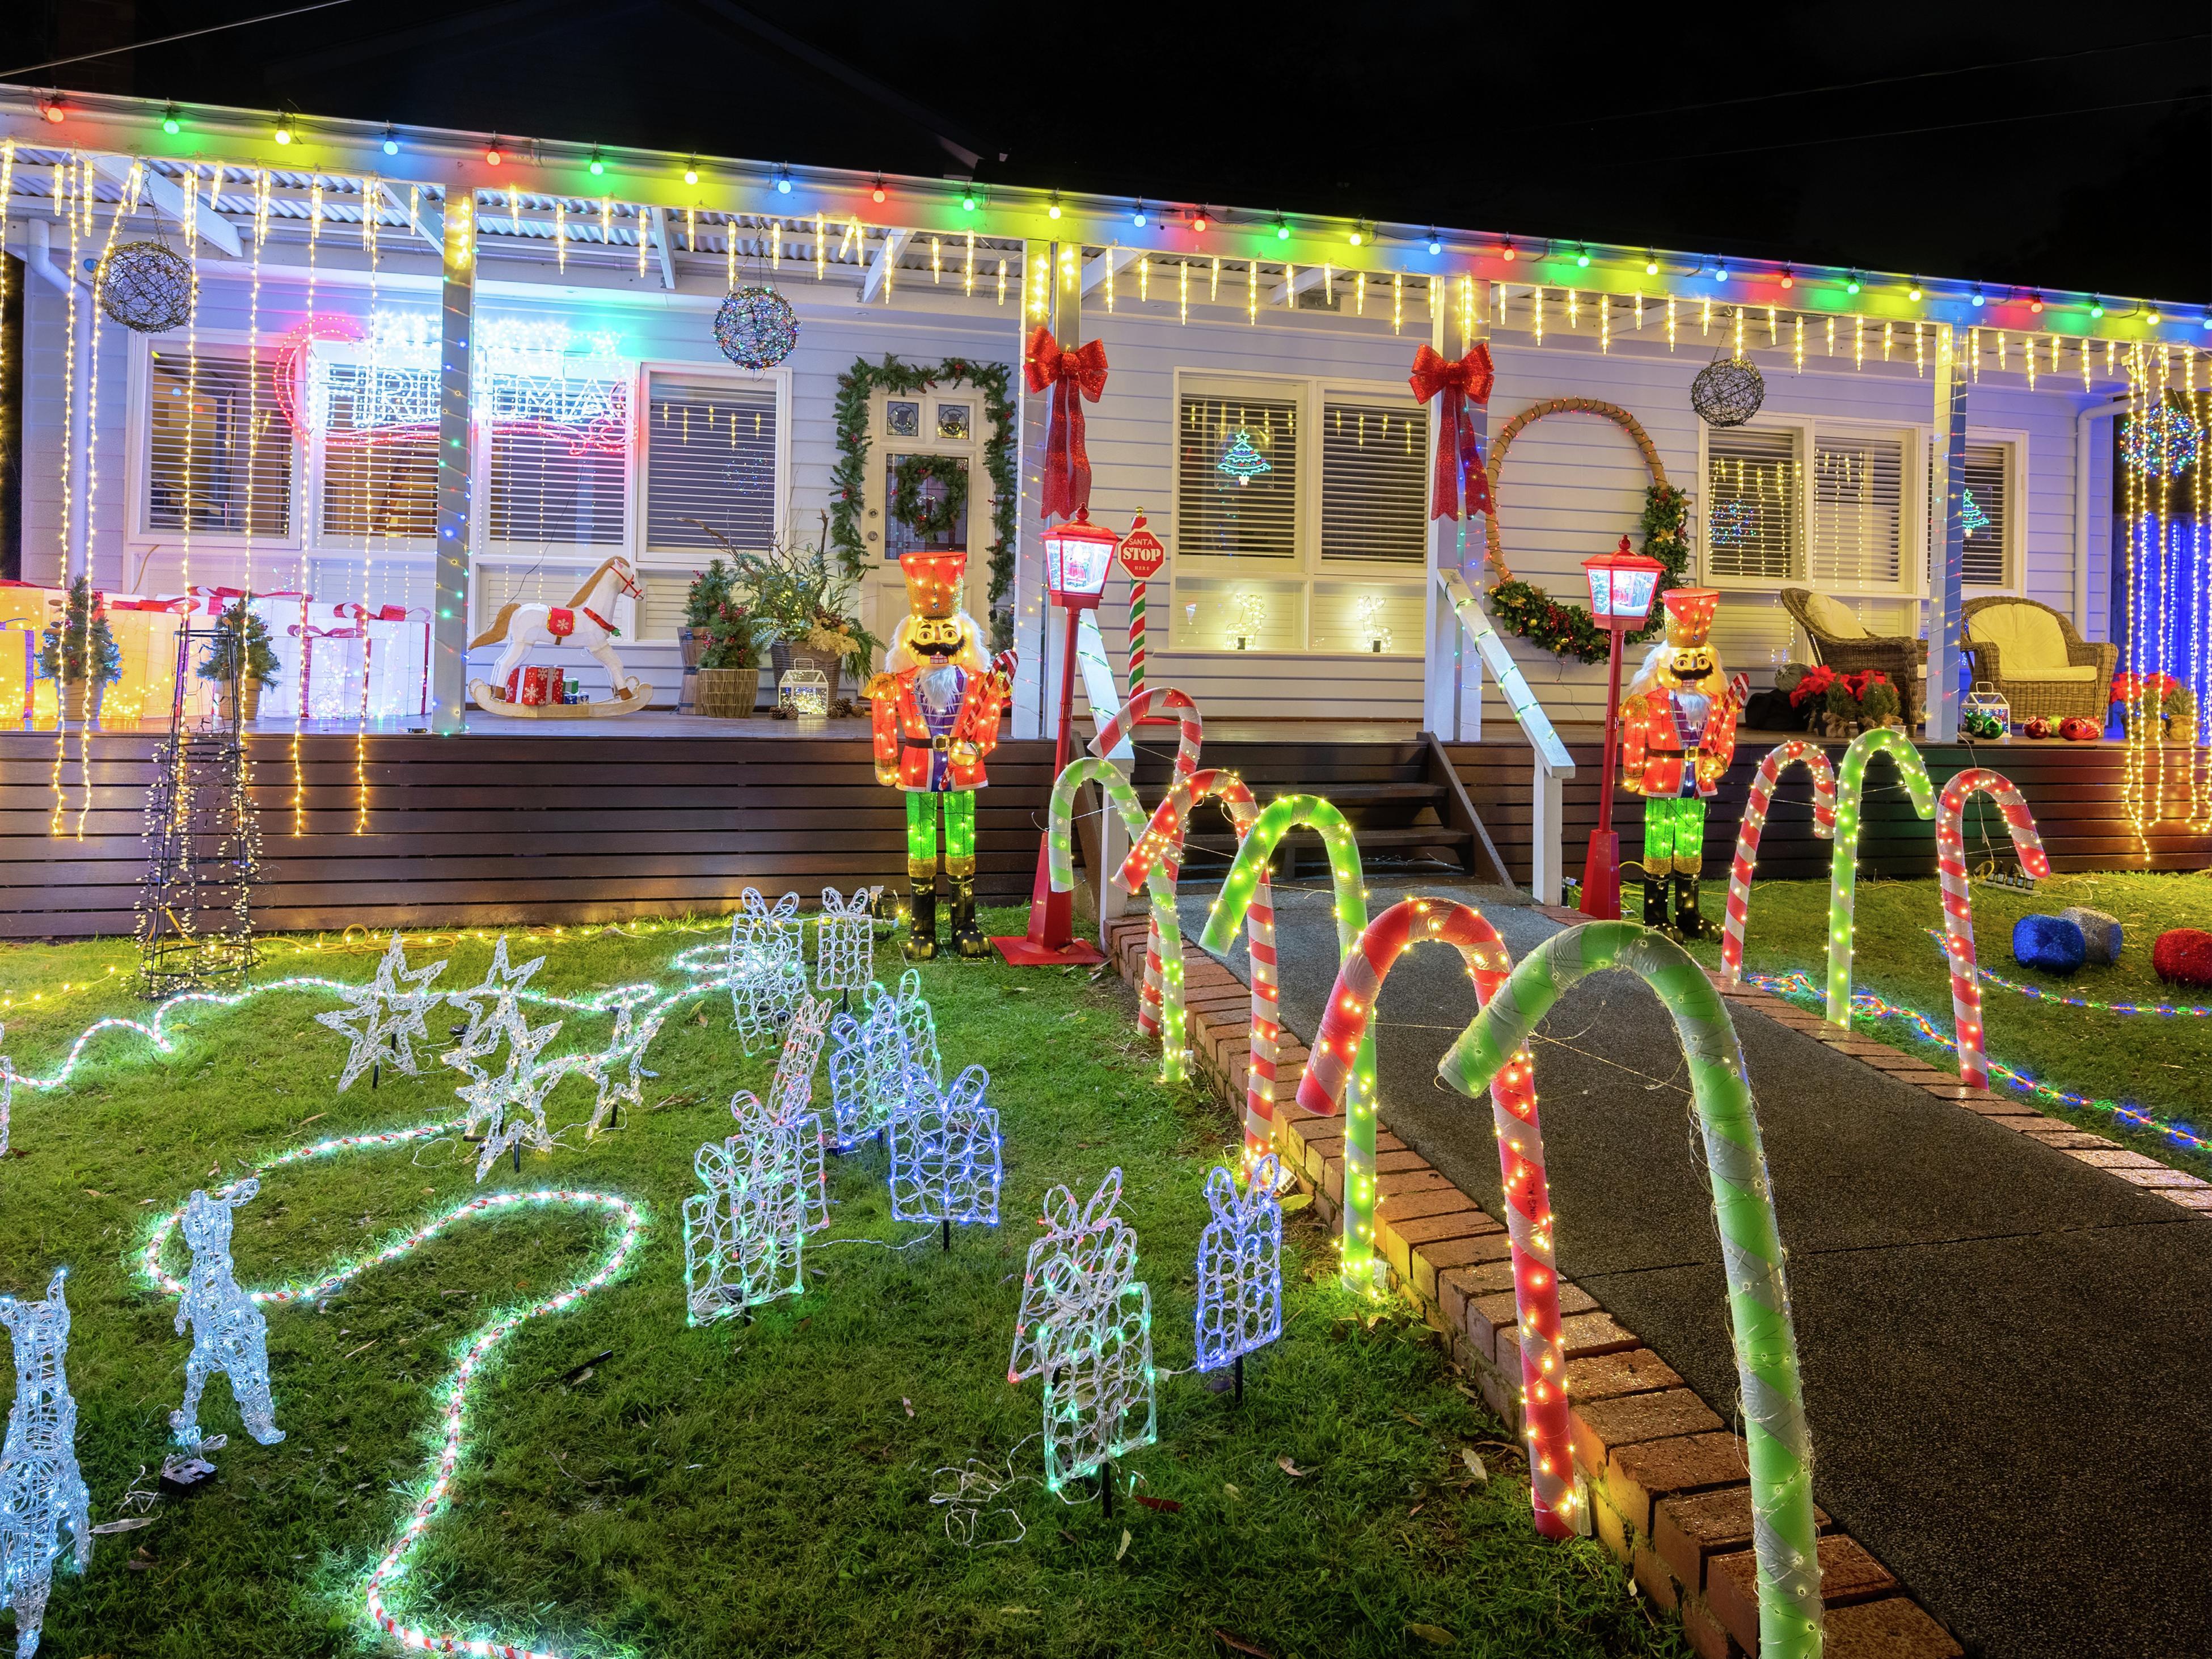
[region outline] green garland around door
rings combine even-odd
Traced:
[[[887,354],[879,363],[860,359],[838,379],[836,412],[837,459],[831,474],[831,538],[846,575],[857,579],[866,573],[871,562],[860,523],[870,442],[869,402],[875,391],[908,395],[944,385],[964,383],[980,392],[993,433],[983,447],[982,465],[991,482],[993,539],[988,550],[991,623],[995,647],[1011,644],[1010,598],[1013,579],[1015,521],[1018,505],[1014,471],[1013,434],[1015,411],[1010,395],[1012,371],[1010,365],[954,357],[933,365],[909,363]],[[914,480],[918,499],[920,474]]]

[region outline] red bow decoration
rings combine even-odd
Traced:
[[[1408,382],[1417,400],[1426,403],[1442,394],[1438,407],[1439,431],[1435,453],[1431,517],[1461,518],[1461,481],[1466,482],[1466,510],[1468,516],[1493,510],[1490,489],[1469,403],[1486,406],[1493,385],[1494,371],[1486,342],[1477,342],[1459,362],[1452,362],[1425,344],[1418,349]]]
[[[1049,328],[1041,325],[1031,336],[1025,354],[1025,381],[1032,394],[1052,388],[1042,474],[1042,514],[1047,517],[1071,518],[1087,510],[1092,472],[1085,448],[1082,399],[1098,401],[1108,377],[1108,364],[1101,343],[1094,339],[1073,350],[1062,349]]]

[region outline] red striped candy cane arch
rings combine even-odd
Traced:
[[[1490,1085],[1513,1262],[1534,1522],[1542,1535],[1562,1539],[1573,1534],[1571,1459],[1551,1213],[1531,1056],[1525,1049],[1500,1069]],[[1345,958],[1328,1000],[1297,1097],[1304,1109],[1328,1115],[1338,1113],[1381,986],[1400,954],[1410,945],[1434,941],[1454,945],[1465,961],[1480,1006],[1487,1006],[1509,978],[1511,964],[1504,943],[1490,923],[1471,907],[1443,899],[1410,898],[1395,903],[1372,920]]]
[[[1279,1018],[1274,919],[1270,878],[1262,871],[1245,918],[1249,960],[1251,1009],[1245,1117],[1245,1160],[1248,1171],[1272,1150]],[[1155,862],[1169,866],[1184,843],[1189,811],[1204,799],[1220,799],[1239,838],[1249,832],[1260,811],[1256,799],[1238,775],[1221,769],[1205,769],[1177,779],[1122,865],[1117,880],[1133,896],[1143,887]]]
[[[2025,872],[2035,878],[2047,878],[2052,872],[2027,803],[2016,787],[2006,776],[1988,769],[1970,769],[1954,776],[1942,790],[1935,820],[1960,1079],[1968,1086],[1986,1088],[1989,1081],[1984,1050],[1983,1012],[1963,844],[1962,822],[1965,803],[1975,793],[1986,793],[1998,805]]]
[[[1090,746],[1091,754],[1103,759],[1156,708],[1174,711],[1179,726],[1174,773],[1178,781],[1196,771],[1203,736],[1203,718],[1196,704],[1184,691],[1171,686],[1158,686],[1138,690],[1117,714],[1100,726]],[[1158,916],[1148,926],[1146,957],[1138,1020],[1139,1030],[1149,1036],[1159,1031],[1163,970]],[[1178,832],[1173,846],[1161,861],[1171,892],[1178,884],[1183,839]]]
[[[1754,777],[1740,829],[1730,872],[1722,947],[1723,970],[1729,984],[1740,984],[1750,892],[1758,847],[1770,801],[1784,770],[1792,763],[1803,763],[1812,774],[1814,787],[1814,835],[1832,841],[1836,827],[1836,778],[1823,746],[1804,739],[1791,739],[1776,746],[1762,759]]]

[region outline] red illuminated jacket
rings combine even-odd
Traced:
[[[1674,693],[1659,687],[1625,698],[1620,713],[1621,786],[1632,793],[1664,798],[1682,798],[1693,792],[1686,787],[1685,768],[1692,768],[1694,793],[1700,797],[1713,796],[1733,757],[1735,724],[1743,700],[1740,675],[1721,697],[1712,698],[1703,732],[1693,742],[1684,732]]]
[[[917,666],[894,675],[895,691],[872,699],[872,719],[877,775],[881,784],[909,791],[932,790],[932,758],[941,746],[948,761],[945,780],[936,787],[947,791],[970,790],[988,786],[983,761],[997,744],[1001,712],[1007,690],[1006,679],[998,672],[970,670],[951,733],[942,739],[933,738],[914,694],[915,683],[922,670]]]

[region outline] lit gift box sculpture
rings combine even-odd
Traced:
[[[708,1142],[695,1154],[695,1171],[705,1189],[684,1201],[688,1323],[699,1325],[803,1291],[802,1261],[807,1203],[803,1154],[804,1129],[781,1122],[750,1093],[740,1092],[731,1103],[740,1131],[719,1145]]]
[[[830,1073],[836,1150],[844,1153],[883,1130],[908,1106],[918,1079],[933,1086],[941,1084],[942,1072],[932,1012],[920,993],[919,971],[909,969],[902,977],[897,994],[888,993],[879,984],[868,987],[861,1017],[841,1012],[831,1023]]]
[[[1197,1260],[1198,1292],[1195,1322],[1198,1370],[1204,1371],[1237,1364],[1240,1389],[1242,1357],[1278,1339],[1282,1328],[1280,1260],[1282,1212],[1276,1190],[1281,1178],[1279,1160],[1271,1153],[1251,1168],[1248,1184],[1240,1194],[1232,1172],[1218,1165],[1207,1176],[1206,1196],[1216,1218],[1201,1234]]]
[[[996,1224],[1001,1172],[1001,1146],[997,1114],[984,1103],[989,1084],[988,1071],[971,1065],[944,1091],[921,1074],[915,1078],[908,1106],[889,1124],[892,1218],[902,1221],[937,1221],[942,1223],[945,1248],[950,1251],[951,1224]]]

